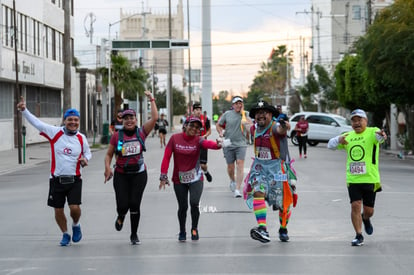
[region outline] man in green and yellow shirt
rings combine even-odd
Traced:
[[[376,192],[381,191],[379,168],[379,144],[385,141],[387,137],[384,131],[376,127],[367,127],[368,121],[366,113],[362,109],[357,109],[351,112],[351,123],[353,130],[342,135],[333,138],[328,141],[328,149],[343,149],[347,151],[346,176],[347,186],[351,204],[351,218],[356,234],[355,239],[351,242],[352,246],[361,246],[364,242],[364,238],[362,234],[362,223],[364,224],[365,230],[368,235],[373,234],[373,227],[369,218],[373,217]],[[361,215],[361,207],[363,210]]]

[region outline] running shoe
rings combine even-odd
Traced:
[[[279,237],[280,241],[285,242],[287,242],[289,239],[288,232],[286,228],[280,228],[279,231]]]
[[[237,189],[234,191],[234,197],[237,198],[241,198],[242,196],[241,192]]]
[[[141,243],[136,233],[132,233],[130,237],[131,245],[137,245]]]
[[[362,216],[362,220],[364,225],[365,231],[368,235],[371,235],[373,232],[373,227],[371,222],[369,218],[367,219],[369,220],[365,220],[363,217],[363,214],[361,214]]]
[[[353,240],[352,239],[351,245],[354,246],[362,246],[364,243],[364,239],[362,235],[363,234],[357,234]]]
[[[209,171],[205,172],[205,175],[208,182],[211,182],[212,181],[212,177],[210,173],[208,172]]]
[[[233,192],[235,192],[236,188],[236,182],[232,181],[230,183],[230,190]]]
[[[69,246],[70,244],[71,236],[67,233],[63,233],[62,240],[60,241],[60,245],[63,246]]]
[[[194,242],[195,241],[199,240],[199,237],[198,230],[194,228],[191,230],[191,238]]]
[[[72,237],[72,241],[75,243],[79,242],[82,238],[82,234],[80,224],[76,226],[72,226],[73,235]]]
[[[255,240],[257,240],[263,243],[267,243],[271,241],[270,240],[269,234],[263,226],[259,226],[261,227],[255,227],[251,229],[250,234],[251,238]]]
[[[121,231],[123,226],[124,217],[120,216],[118,216],[115,222],[115,228],[117,231]],[[120,221],[121,223],[118,222]]]
[[[186,240],[186,232],[180,232],[178,237],[178,241],[183,242],[187,241]]]

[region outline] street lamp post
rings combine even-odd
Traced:
[[[112,90],[111,79],[111,63],[112,51],[111,32],[111,27],[121,22],[137,15],[142,15],[146,13],[135,13],[131,15],[109,24],[108,27],[108,36],[109,48],[108,46],[109,52],[108,71],[108,104],[109,112],[108,116],[109,124],[111,121],[112,110],[111,105]]]

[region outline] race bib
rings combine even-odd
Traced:
[[[365,162],[351,162],[350,165],[350,173],[355,175],[358,174],[366,174],[366,167]]]
[[[179,171],[179,178],[180,182],[184,184],[188,184],[193,182],[197,180],[198,180],[198,174],[195,168],[194,169],[187,171],[183,172]]]
[[[122,147],[122,156],[130,156],[137,155],[141,153],[141,145],[139,141],[128,141],[130,142],[125,142]]]
[[[274,174],[274,181],[279,182],[287,181],[288,180],[287,176],[288,176],[287,174],[277,173],[279,174]]]
[[[272,158],[272,157],[271,153],[270,148],[264,147],[258,147],[256,148],[257,152],[257,158],[263,160],[271,160]]]

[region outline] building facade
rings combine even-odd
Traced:
[[[61,125],[62,119],[64,66],[63,61],[63,44],[64,22],[63,0],[0,0],[0,19],[2,23],[0,30],[1,39],[0,56],[0,140],[0,150],[7,150],[17,147],[16,99],[15,86],[19,87],[20,93],[24,98],[30,111],[44,121],[56,125]],[[45,141],[35,129],[23,120],[23,125],[27,127],[26,144]],[[72,92],[72,99],[73,107],[78,108],[79,96]],[[73,26],[73,4],[71,0],[71,26]],[[72,84],[74,81],[75,71],[72,67]],[[17,61],[14,55],[17,46]],[[15,11],[12,5],[15,1]],[[18,72],[16,78],[16,67]],[[14,23],[16,20],[16,28]]]
[[[126,11],[121,9],[120,16],[120,29],[119,38],[123,40],[154,39],[169,39],[169,12],[156,12],[150,11],[146,12]],[[150,71],[153,65],[156,74],[168,74],[169,66],[169,50],[155,49],[148,50],[135,50],[127,53],[128,59],[134,64],[142,66]],[[183,5],[182,0],[180,0],[175,11],[172,11],[171,18],[171,39],[183,40],[184,36],[184,24]],[[174,49],[172,52],[172,73],[179,75],[184,76],[184,49]]]
[[[380,10],[394,2],[393,0],[373,0],[369,1],[363,0],[312,0],[312,65],[318,64],[324,66],[331,74],[335,69],[335,67],[350,50],[354,42],[361,36],[365,34],[368,26],[373,20],[375,16]]]

